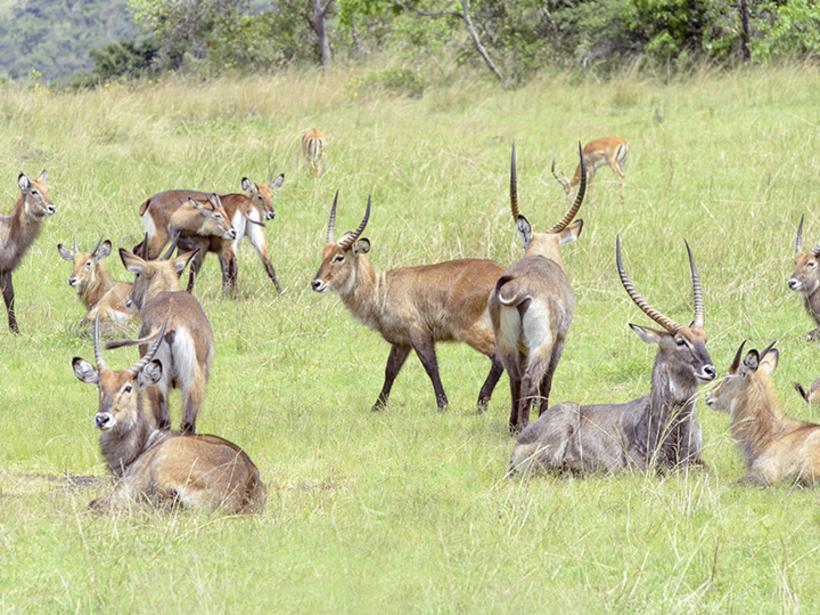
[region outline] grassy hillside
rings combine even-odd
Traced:
[[[520,209],[538,229],[555,222],[566,204],[547,167],[554,149],[564,170],[572,169],[576,142],[614,133],[631,141],[625,204],[608,169],[599,171],[583,209],[584,235],[564,253],[579,305],[551,399],[589,402],[628,400],[647,392],[653,352],[625,326],[648,321],[625,295],[614,269],[614,237],[621,232],[628,271],[648,300],[680,322],[692,316],[684,237],[692,244],[704,284],[710,352],[722,374],[743,338],[759,348],[778,337],[782,363],[774,376],[789,414],[820,422],[820,415],[800,403],[790,384],[818,376],[818,346],[802,341],[811,324],[796,295],[787,290],[796,222],[805,213],[807,241],[820,241],[820,74],[805,67],[722,75],[706,73],[666,85],[626,77],[606,84],[546,76],[513,93],[465,80],[412,101],[344,87],[351,74],[204,83],[174,82],[69,94],[7,89],[2,92],[0,124],[0,197],[7,211],[16,195],[16,171],[49,169],[52,196],[58,208],[15,276],[21,337],[0,330],[0,610],[15,612],[475,612],[818,612],[820,492],[783,487],[760,491],[732,484],[745,471],[728,431],[728,419],[698,403],[710,469],[700,473],[504,481],[512,441],[506,431],[509,395],[504,377],[486,414],[475,416],[473,405],[489,361],[463,346],[440,346],[438,360],[452,407],[441,415],[421,365],[412,357],[399,377],[387,412],[369,412],[381,385],[388,346],[349,315],[336,297],[312,294],[308,284],[318,266],[333,192],[341,188],[338,227],[353,229],[372,190],[371,261],[380,269],[474,255],[511,263],[522,255],[506,201],[510,141],[518,143]],[[285,295],[277,297],[250,245],[240,252],[240,301],[221,299],[217,264],[210,256],[196,291],[216,329],[217,357],[199,427],[245,446],[270,488],[267,510],[254,519],[148,513],[114,519],[87,513],[87,502],[104,487],[70,488],[46,475],[104,474],[92,421],[98,394],[73,378],[72,356],[93,357],[91,342],[72,333],[83,311],[66,283],[70,270],[54,247],[76,235],[84,247],[102,236],[131,247],[141,235],[137,206],[150,193],[173,186],[235,191],[243,174],[259,179],[287,173],[276,204],[278,216],[266,231]],[[298,136],[314,124],[328,133],[326,174],[311,180],[298,163]],[[132,349],[109,352],[109,364],[124,366],[135,359]],[[180,421],[179,396],[171,399],[174,426]],[[111,257],[108,269],[126,280],[121,264]]]

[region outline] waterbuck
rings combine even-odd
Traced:
[[[797,231],[794,260],[795,268],[788,282],[788,287],[792,290],[798,292],[802,295],[805,308],[818,326],[807,334],[806,341],[820,340],[820,243],[810,251],[802,252],[802,235],[804,218],[801,216]]]
[[[512,453],[510,472],[543,470],[584,474],[594,472],[615,473],[629,468],[666,470],[693,464],[701,465],[702,432],[694,414],[696,391],[701,384],[714,380],[716,371],[706,347],[702,290],[694,259],[687,243],[694,298],[694,319],[689,326],[684,326],[663,315],[648,304],[634,287],[623,268],[619,235],[616,240],[616,262],[622,283],[629,296],[644,313],[661,326],[663,330],[629,324],[643,342],[659,345],[652,372],[651,394],[626,403],[583,406],[573,403],[561,403],[550,408],[521,433]]]
[[[47,173],[44,169],[36,179],[31,179],[21,172],[18,177],[20,192],[11,215],[0,217],[0,287],[7,312],[9,331],[19,335],[19,330],[15,313],[15,298],[12,280],[12,275],[25,253],[40,233],[43,218],[56,214],[57,210],[48,193],[47,180]]]
[[[139,344],[142,356],[147,352],[147,341],[163,322],[168,322],[168,330],[157,352],[157,357],[165,367],[161,378],[147,391],[158,429],[169,429],[168,391],[171,387],[180,389],[183,396],[182,433],[194,433],[198,412],[203,403],[214,353],[214,334],[207,316],[198,301],[190,293],[182,291],[178,276],[195,254],[185,253],[170,259],[174,247],[173,243],[166,254],[167,260],[145,260],[121,248],[119,254],[126,269],[135,274],[135,281],[125,304],[138,309],[142,323],[139,340],[107,343],[107,348]]]
[[[377,411],[386,405],[394,381],[411,350],[415,351],[432,383],[438,408],[444,410],[449,403],[439,376],[435,345],[439,341],[462,341],[493,360],[491,368],[479,395],[478,404],[479,412],[485,407],[503,370],[500,360],[495,357],[495,342],[487,306],[489,294],[503,269],[497,262],[481,259],[459,259],[432,265],[398,268],[385,272],[377,272],[367,258],[372,242],[361,236],[368,222],[371,209],[371,200],[369,195],[364,216],[355,231],[346,233],[337,242],[334,233],[338,191],[331,207],[328,233],[321,264],[311,286],[315,292],[322,293],[332,290],[338,294],[350,312],[367,326],[379,332],[391,347],[386,367],[384,384],[372,410]]]
[[[609,166],[620,183],[621,189],[620,197],[623,201],[625,182],[624,166],[628,153],[628,143],[624,139],[617,137],[605,137],[588,142],[583,148],[584,167],[588,175],[587,181],[591,181],[597,169],[605,165]],[[572,178],[568,179],[564,176],[559,176],[555,169],[555,159],[553,155],[551,171],[556,180],[562,185],[568,196],[573,188],[579,184],[582,176],[582,165],[578,165]]]
[[[235,444],[215,435],[184,435],[156,429],[146,417],[143,408],[143,392],[159,383],[168,364],[158,360],[159,350],[166,336],[166,322],[161,325],[150,346],[137,363],[126,370],[112,370],[105,364],[100,347],[98,317],[94,326],[94,355],[96,368],[79,357],[74,357],[72,363],[75,375],[81,382],[98,385],[99,403],[94,425],[100,430],[100,449],[109,469],[116,479],[115,488],[109,496],[93,501],[90,506],[97,510],[127,510],[137,504],[172,505],[196,510],[219,511],[228,514],[259,512],[264,508],[267,492],[256,467],[245,452]]]
[[[797,382],[793,383],[794,388],[807,403],[820,405],[820,377],[818,377],[807,391],[801,384]]]
[[[546,410],[553,376],[561,356],[574,310],[574,294],[566,275],[560,246],[578,239],[583,227],[583,220],[574,220],[583,202],[586,186],[585,159],[580,155],[582,170],[580,188],[574,203],[560,221],[544,232],[534,232],[528,220],[519,212],[517,195],[516,152],[513,144],[510,177],[510,196],[512,215],[525,249],[525,256],[501,275],[490,295],[489,305],[498,354],[509,376],[512,400],[509,427],[511,432],[520,431],[528,424],[531,404],[539,399],[541,414]]]
[[[304,133],[301,140],[302,153],[308,165],[309,174],[316,175],[320,174],[321,166],[320,168],[325,146],[325,139],[323,134],[319,128],[311,128]]]
[[[785,479],[807,486],[813,486],[820,482],[820,424],[796,420],[785,416],[770,376],[778,365],[779,355],[773,343],[761,352],[752,349],[741,359],[745,341],[738,349],[728,372],[720,382],[706,397],[706,402],[712,409],[727,411],[731,418],[731,431],[741,450],[748,472],[739,482],[764,486],[770,485]]]
[[[72,274],[68,280],[68,285],[75,289],[78,297],[85,307],[87,312],[82,322],[91,323],[98,314],[101,322],[121,326],[129,324],[136,314],[136,310],[125,305],[125,300],[132,288],[131,283],[119,282],[112,279],[102,262],[112,252],[112,243],[108,240],[100,240],[90,252],[81,251],[75,238],[72,251],[61,243],[57,245],[58,254],[65,260],[71,261],[73,266]]]

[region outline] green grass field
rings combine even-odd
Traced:
[[[553,149],[564,172],[573,170],[576,142],[614,133],[630,140],[625,204],[609,169],[598,172],[581,213],[585,233],[564,252],[578,302],[570,337],[554,383],[552,401],[625,401],[647,392],[654,349],[640,342],[626,323],[650,324],[625,294],[614,270],[614,238],[622,233],[627,270],[647,299],[675,320],[691,319],[691,290],[683,238],[691,242],[704,284],[710,352],[722,375],[743,338],[759,348],[778,337],[782,359],[775,378],[788,414],[820,422],[790,388],[819,376],[818,347],[802,340],[812,323],[788,287],[796,222],[806,214],[806,242],[820,242],[820,76],[815,68],[804,66],[721,75],[705,72],[666,85],[629,76],[604,83],[548,75],[512,93],[467,80],[433,88],[418,101],[350,88],[350,74],[197,82],[167,82],[78,93],[4,89],[0,103],[1,211],[8,212],[16,196],[16,171],[49,169],[51,194],[59,208],[15,274],[21,337],[0,328],[0,612],[290,612],[294,613],[813,612],[820,610],[820,492],[783,486],[761,491],[732,484],[745,470],[728,430],[728,417],[697,403],[710,471],[701,473],[504,481],[512,440],[507,433],[509,390],[503,378],[487,413],[477,416],[473,405],[489,363],[466,346],[439,346],[440,371],[452,406],[441,415],[421,364],[412,357],[399,377],[387,412],[369,412],[382,381],[388,345],[352,318],[335,296],[312,294],[308,285],[319,264],[332,194],[340,187],[339,229],[354,227],[372,190],[371,260],[379,270],[473,255],[511,264],[523,253],[511,220],[507,195],[510,142],[518,144],[520,209],[541,231],[560,217],[567,202],[548,170]],[[141,237],[137,206],[151,193],[176,186],[235,191],[243,174],[259,180],[286,172],[268,235],[272,261],[287,292],[277,297],[249,243],[240,252],[240,300],[221,299],[219,269],[211,254],[196,290],[217,332],[216,362],[198,428],[239,442],[259,467],[270,492],[265,514],[251,518],[145,513],[110,518],[86,512],[87,502],[107,486],[71,488],[47,475],[105,475],[93,422],[98,393],[75,379],[69,362],[74,355],[93,358],[91,343],[73,332],[84,310],[67,284],[69,268],[54,247],[76,235],[84,247],[102,237],[129,248]],[[299,165],[299,134],[315,124],[328,134],[326,174],[311,180]],[[134,362],[133,348],[108,353],[114,367]],[[128,279],[117,257],[107,266],[119,279]],[[174,426],[181,420],[177,393],[171,400]]]

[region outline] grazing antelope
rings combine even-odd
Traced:
[[[237,233],[221,201],[219,195],[187,190],[171,190],[156,194],[145,201],[140,208],[140,214],[147,238],[133,248],[135,253],[145,253],[148,259],[156,259],[164,247],[176,232],[207,236],[213,235],[231,241],[237,237]]]
[[[11,215],[0,216],[0,286],[7,312],[9,330],[13,333],[20,334],[15,312],[15,299],[12,279],[12,275],[25,253],[40,233],[43,218],[56,214],[57,210],[48,193],[47,180],[47,173],[44,169],[36,179],[30,179],[21,171],[18,177],[20,192]]]
[[[544,470],[584,474],[594,472],[614,473],[628,469],[671,469],[690,464],[701,465],[702,432],[695,418],[695,396],[700,385],[715,379],[716,371],[706,347],[702,290],[694,259],[687,243],[694,298],[694,319],[689,326],[684,326],[663,315],[647,303],[634,287],[623,268],[619,235],[616,241],[617,268],[624,288],[639,308],[664,329],[660,330],[632,324],[631,328],[644,342],[658,345],[653,371],[650,394],[627,403],[583,406],[575,403],[561,403],[550,408],[521,433],[512,454],[510,472]]]
[[[625,183],[624,166],[628,152],[628,144],[624,139],[617,137],[604,137],[587,143],[583,149],[584,166],[588,174],[587,181],[590,182],[598,168],[607,165],[611,168],[621,186],[621,199],[623,200]],[[551,171],[556,180],[564,187],[565,192],[568,196],[572,189],[580,183],[582,168],[579,163],[572,178],[560,177],[555,171],[555,159],[553,155]]]
[[[370,240],[361,236],[368,222],[371,208],[369,195],[364,217],[355,231],[346,233],[337,241],[334,234],[338,190],[330,212],[329,228],[321,264],[312,284],[312,289],[320,294],[331,290],[337,292],[350,312],[370,328],[376,330],[392,346],[387,362],[383,387],[371,410],[378,411],[386,405],[394,381],[411,350],[415,350],[432,383],[439,409],[446,409],[448,401],[440,379],[435,349],[436,341],[462,341],[493,360],[491,369],[479,394],[478,405],[479,412],[485,407],[503,370],[500,360],[495,357],[495,345],[491,321],[486,308],[489,294],[504,268],[492,261],[481,259],[460,259],[432,265],[399,268],[384,272],[377,272],[366,257],[371,248]]]
[[[222,276],[222,291],[236,297],[237,257],[238,251],[243,238],[247,237],[257,252],[267,273],[278,293],[283,293],[274,268],[270,261],[265,236],[261,229],[265,227],[263,220],[270,221],[277,217],[272,204],[273,192],[282,186],[285,174],[280,174],[274,181],[259,185],[246,178],[242,178],[242,187],[248,194],[231,194],[221,195],[220,200],[236,231],[236,239],[227,240],[217,235],[204,236],[185,232],[179,237],[179,250],[200,250],[192,262],[189,274],[188,291],[193,289],[195,278],[208,251],[218,254]]]
[[[797,391],[806,402],[810,404],[816,404],[820,405],[820,377],[816,379],[808,390],[804,389],[800,383],[796,382],[793,385]]]
[[[540,402],[540,414],[546,410],[553,376],[561,356],[574,310],[574,294],[566,275],[560,246],[578,239],[583,227],[583,220],[574,220],[583,202],[586,185],[586,173],[582,171],[580,188],[574,203],[560,221],[544,232],[533,232],[531,225],[518,209],[515,147],[513,144],[510,177],[510,196],[512,216],[525,247],[525,256],[501,275],[491,294],[489,304],[498,354],[510,378],[512,404],[509,426],[511,432],[520,431],[528,424],[531,405],[537,398]],[[585,160],[580,156],[582,170]]]
[[[787,479],[809,487],[820,483],[820,425],[785,417],[770,375],[778,365],[779,355],[773,343],[761,352],[752,349],[741,359],[745,341],[740,346],[728,372],[717,386],[707,395],[706,402],[712,409],[729,412],[732,433],[739,446],[748,470],[740,482],[765,486]]]
[[[792,290],[798,292],[802,295],[805,308],[818,326],[806,335],[807,341],[820,340],[820,243],[810,251],[802,252],[802,235],[804,218],[801,216],[797,231],[795,251],[795,268],[791,277],[788,281],[788,287]]]
[[[320,167],[325,145],[325,139],[323,134],[319,128],[311,128],[304,133],[301,139],[301,143],[302,151],[308,165],[310,173],[316,175],[320,174]]]
[[[125,300],[131,290],[132,285],[124,282],[117,282],[111,278],[102,262],[112,252],[112,245],[109,240],[99,241],[90,253],[81,251],[75,238],[72,251],[61,243],[57,245],[59,255],[65,260],[71,261],[73,265],[72,275],[68,280],[68,285],[75,289],[87,312],[82,322],[93,322],[98,314],[102,322],[121,326],[129,324],[136,314],[135,310],[125,305]]]
[[[186,253],[170,258],[175,247],[173,243],[165,256],[166,260],[147,261],[121,248],[119,253],[126,270],[135,274],[135,282],[125,304],[138,309],[142,323],[139,340],[107,343],[107,348],[139,344],[142,356],[147,352],[146,340],[167,320],[168,330],[156,355],[165,367],[161,378],[147,391],[158,429],[169,429],[168,388],[179,388],[183,396],[182,433],[194,433],[198,412],[203,403],[214,353],[214,334],[208,319],[199,302],[189,293],[182,291],[178,277],[195,253]]]
[[[109,496],[93,501],[91,507],[98,510],[127,510],[140,503],[177,506],[196,510],[217,511],[229,514],[259,512],[264,508],[267,492],[256,467],[245,452],[235,444],[215,435],[183,435],[155,429],[146,417],[143,408],[143,392],[160,382],[168,364],[157,359],[158,352],[166,336],[166,323],[162,324],[148,349],[136,364],[125,370],[112,370],[105,364],[100,347],[98,318],[94,328],[94,355],[96,367],[79,357],[74,357],[72,363],[75,375],[83,383],[96,385],[99,390],[99,405],[95,418],[95,425],[100,431],[100,447],[108,468],[117,480],[114,490]]]

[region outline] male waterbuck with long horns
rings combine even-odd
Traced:
[[[12,278],[12,274],[28,249],[40,233],[43,219],[56,213],[56,208],[48,193],[47,180],[47,173],[44,169],[36,179],[31,179],[21,171],[18,177],[20,192],[11,215],[0,215],[0,286],[7,313],[9,330],[13,333],[19,333],[15,310],[15,298]]]
[[[386,367],[384,384],[372,409],[380,411],[386,404],[394,381],[411,350],[415,351],[432,383],[439,409],[447,408],[448,400],[440,379],[435,344],[441,341],[461,341],[490,358],[492,366],[479,395],[478,404],[479,411],[485,407],[503,370],[500,360],[495,357],[495,343],[487,306],[490,291],[503,270],[499,264],[485,259],[459,259],[432,265],[398,268],[385,272],[377,272],[366,257],[372,245],[368,239],[361,236],[369,220],[371,204],[369,195],[364,216],[355,231],[346,233],[337,242],[334,232],[338,191],[331,207],[328,233],[321,264],[312,284],[312,290],[321,293],[331,290],[337,293],[351,313],[369,327],[379,332],[391,347]]]
[[[323,134],[319,128],[311,128],[302,135],[301,140],[302,153],[308,165],[308,169],[310,174],[316,175],[320,174],[325,145],[325,139]]]
[[[798,393],[807,403],[820,405],[820,377],[818,377],[807,390],[798,382],[793,383],[794,388]]]
[[[583,220],[574,220],[583,202],[586,186],[586,173],[582,172],[580,188],[572,206],[559,221],[545,232],[534,232],[529,222],[520,212],[518,207],[515,146],[513,144],[510,175],[510,197],[513,220],[524,244],[525,256],[501,275],[491,294],[489,304],[498,354],[509,376],[512,400],[509,427],[511,431],[520,431],[528,424],[531,405],[538,399],[541,413],[546,410],[553,377],[562,353],[574,310],[574,294],[565,272],[565,267],[561,254],[561,246],[578,239],[583,227]],[[582,170],[585,164],[581,155]]]
[[[121,326],[128,324],[136,314],[136,310],[125,305],[125,301],[132,288],[132,284],[113,280],[102,262],[112,252],[112,243],[108,240],[100,240],[90,252],[81,251],[75,238],[72,251],[61,243],[56,246],[61,258],[72,262],[73,270],[67,284],[75,289],[78,297],[87,310],[82,323],[92,323],[98,314],[101,322]]]
[[[512,453],[510,472],[543,470],[576,473],[604,472],[611,473],[629,469],[670,469],[692,464],[701,465],[702,432],[695,418],[695,396],[700,385],[715,379],[716,371],[706,347],[702,290],[694,259],[687,243],[694,298],[694,319],[688,327],[680,324],[651,307],[637,291],[623,269],[619,236],[616,241],[616,262],[622,283],[629,296],[644,313],[661,326],[662,330],[631,324],[631,328],[644,342],[658,345],[653,371],[650,394],[627,403],[582,406],[575,403],[561,403],[550,408],[522,432]]]
[[[794,260],[795,268],[788,282],[788,287],[792,290],[800,293],[807,311],[818,326],[806,335],[807,341],[820,340],[820,243],[809,251],[802,251],[802,237],[804,218],[801,216],[797,231]]]
[[[214,334],[208,318],[196,298],[181,289],[178,276],[195,254],[186,253],[170,258],[175,247],[173,243],[162,260],[145,260],[121,248],[119,254],[126,269],[136,275],[133,287],[126,303],[135,307],[139,312],[142,323],[139,340],[106,344],[108,348],[139,344],[142,355],[148,351],[146,342],[167,320],[168,330],[157,352],[157,357],[165,367],[161,378],[146,391],[159,429],[169,429],[168,390],[173,387],[181,390],[183,398],[182,432],[195,433],[197,415],[204,400],[214,353]]]
[[[161,381],[169,363],[159,360],[159,351],[166,335],[166,321],[155,333],[151,345],[136,364],[125,370],[114,370],[108,367],[102,355],[99,336],[99,319],[95,319],[94,331],[94,355],[96,367],[76,356],[71,362],[76,376],[82,382],[96,385],[99,390],[99,404],[94,421],[100,432],[100,447],[108,468],[117,480],[112,494],[90,503],[95,510],[127,510],[136,505],[145,504],[178,506],[196,510],[219,511],[228,514],[259,512],[263,509],[266,498],[266,489],[254,464],[243,450],[231,442],[215,435],[183,435],[157,429],[150,423],[143,410],[143,393]]]
[[[820,482],[820,424],[796,420],[785,415],[770,376],[778,365],[779,355],[773,343],[761,352],[753,349],[743,356],[744,341],[737,352],[727,374],[707,396],[706,403],[714,409],[728,412],[731,418],[731,431],[741,450],[748,472],[739,482],[764,486],[786,479],[807,486],[813,486]]]
[[[583,149],[584,168],[587,174],[587,181],[590,182],[598,168],[608,164],[621,185],[621,200],[623,200],[625,183],[624,165],[628,154],[628,142],[620,137],[605,137],[588,142]],[[555,168],[556,164],[553,156],[551,171],[556,180],[562,185],[567,195],[580,183],[582,174],[582,165],[578,165],[571,179],[558,175]]]

